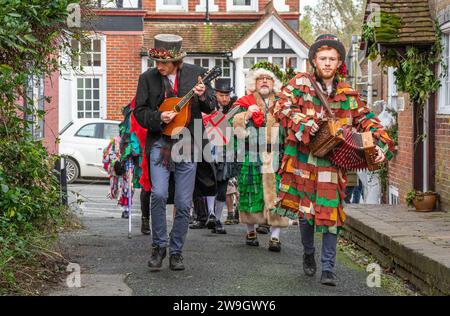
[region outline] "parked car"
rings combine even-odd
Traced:
[[[60,135],[59,154],[66,156],[67,180],[68,184],[73,182],[78,178],[83,177],[108,178],[107,172],[103,169],[102,156],[104,148],[109,144],[110,139],[119,135],[119,127],[120,121],[97,119],[77,119],[69,124],[61,130]]]

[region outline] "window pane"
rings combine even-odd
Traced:
[[[99,101],[94,101],[93,104],[94,105],[93,108],[94,111],[99,111]]]
[[[82,112],[78,112],[78,118],[84,118],[84,113]]]
[[[223,71],[222,76],[225,77],[230,77],[230,69],[228,68],[224,68]]]
[[[230,63],[229,60],[223,60],[223,67],[230,67]]]
[[[102,66],[101,65],[101,54],[93,54],[93,66],[98,67]]]
[[[222,67],[222,60],[220,59],[215,59],[215,66],[218,67]]]
[[[94,117],[95,118],[99,118],[100,117],[99,112],[94,112],[93,118]]]
[[[280,67],[280,68],[284,68],[283,63],[283,57],[272,57],[272,63]]]
[[[96,52],[101,52],[101,41],[99,40],[93,40],[93,51]]]
[[[87,111],[91,111],[92,109],[92,105],[91,101],[86,101],[85,104],[85,110]]]
[[[244,57],[244,69],[250,69],[255,63],[255,58],[253,57]]]
[[[251,0],[233,0],[233,5],[240,5],[244,6],[243,5],[247,6],[251,5]]]
[[[110,139],[115,137],[119,135],[119,126],[116,124],[104,124],[104,133],[103,138],[106,139]]]
[[[81,54],[81,66],[91,66],[91,61],[90,59],[91,55],[87,54]]]
[[[93,98],[94,100],[98,100],[99,98],[99,90],[93,90]]]
[[[76,136],[87,137],[89,137],[94,138],[95,136],[96,124],[88,124],[81,128],[76,134]]]
[[[92,91],[90,90],[86,90],[85,93],[85,98],[87,99],[91,99],[92,97]]]
[[[83,101],[78,101],[78,105],[77,110],[79,111],[83,111],[84,110],[84,106]]]
[[[83,79],[79,79],[81,78],[77,79],[77,87],[79,88],[83,88]]]
[[[79,50],[79,41],[77,40],[72,39],[71,41],[71,45],[72,49],[76,51]]]
[[[92,112],[86,112],[85,115],[86,118],[92,118]]]
[[[176,5],[181,6],[181,0],[163,0],[163,4],[166,5]]]
[[[201,66],[201,59],[194,59],[194,64],[198,66]]]
[[[209,68],[209,59],[203,59],[202,62],[202,67],[207,68]]]
[[[85,87],[87,88],[91,88],[92,79],[88,78],[86,79],[85,80]]]
[[[290,57],[286,59],[288,60],[287,61],[286,68],[287,68],[291,67],[295,69],[297,68],[297,58],[295,57]]]
[[[93,85],[94,83],[93,87],[95,88],[99,88],[99,79],[93,79]]]
[[[92,40],[85,40],[87,41],[83,41],[82,46],[82,52],[91,52],[92,50],[91,48]]]
[[[83,90],[79,89],[78,88],[77,95],[78,100],[82,100],[84,99],[84,95]]]
[[[258,63],[264,61],[268,61],[268,57],[257,57],[257,61]]]

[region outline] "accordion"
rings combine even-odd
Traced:
[[[354,132],[350,126],[344,125],[336,118],[329,105],[321,89],[314,78],[310,77],[311,82],[317,95],[328,114],[329,118],[319,123],[319,129],[315,135],[311,140],[309,145],[312,154],[318,157],[324,157],[328,155],[331,162],[335,165],[346,170],[359,169],[367,169],[371,171],[379,169],[380,165],[375,162],[377,155],[371,132],[366,132],[360,133]]]
[[[341,126],[339,121],[332,119],[321,124],[319,130],[311,141],[310,146],[312,154],[319,157],[323,157],[327,156],[334,165],[347,170],[363,169],[367,169],[371,171],[377,170],[381,167],[375,161],[377,153],[371,132],[361,132],[363,133],[354,132],[350,126]]]

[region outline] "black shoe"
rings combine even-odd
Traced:
[[[336,286],[337,282],[337,278],[335,274],[333,272],[329,271],[323,271],[322,273],[321,280],[321,284],[331,286]]]
[[[207,228],[210,229],[214,229],[216,224],[216,220],[215,215],[211,214],[208,218],[207,222],[206,223]]]
[[[225,234],[227,233],[225,229],[223,227],[222,223],[218,220],[217,222],[216,220],[215,228],[212,229],[212,233],[221,234]]]
[[[257,235],[255,231],[252,231],[246,235],[246,244],[250,246],[259,246],[259,243],[257,239]]]
[[[150,225],[149,220],[149,218],[143,217],[142,216],[141,225],[141,233],[145,235],[150,235],[151,233]]]
[[[261,234],[268,234],[270,231],[270,227],[267,225],[260,225],[256,228],[256,232],[260,233]]]
[[[281,250],[281,243],[278,238],[274,237],[272,237],[269,241],[269,246],[268,250],[271,251],[276,252],[280,252]]]
[[[160,269],[162,266],[162,262],[164,258],[165,258],[167,253],[166,251],[166,247],[153,246],[152,251],[152,253],[150,261],[148,262],[148,266],[153,269]]]
[[[313,254],[304,254],[303,257],[303,267],[304,273],[308,276],[314,276],[316,272],[317,268],[315,260],[314,252]]]
[[[189,228],[192,229],[205,229],[206,227],[205,222],[201,221],[195,221],[193,224],[189,225]]]
[[[185,270],[185,267],[183,263],[183,258],[181,254],[173,254],[175,255],[171,255],[169,259],[169,266],[171,270],[178,271]]]
[[[129,212],[125,210],[125,211],[122,212],[121,218],[128,219],[129,217]]]

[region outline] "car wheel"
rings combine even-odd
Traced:
[[[78,165],[75,160],[74,160],[71,158],[66,158],[66,175],[67,183],[70,184],[74,182],[79,176],[80,173]]]

